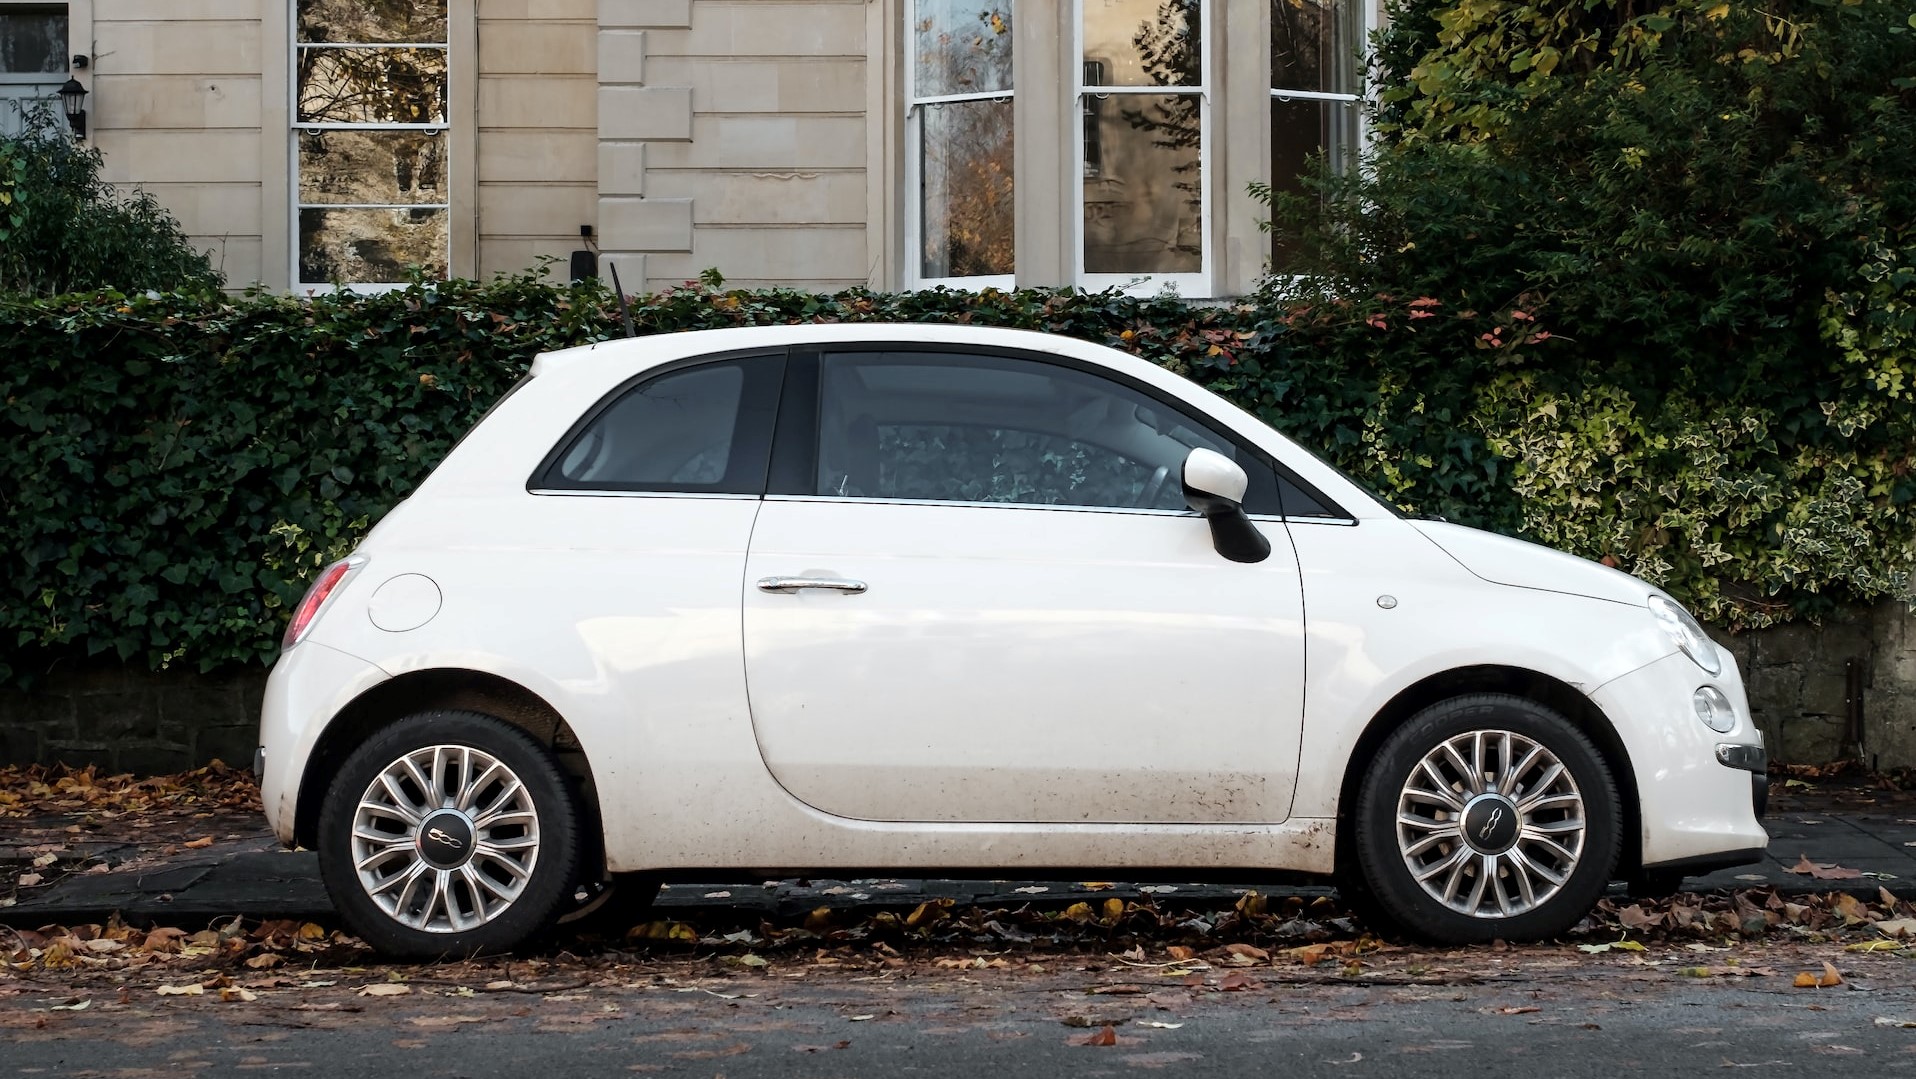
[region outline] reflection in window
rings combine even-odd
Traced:
[[[0,10],[0,75],[65,74],[68,70],[67,40],[68,18],[65,5],[8,5]]]
[[[1321,158],[1335,171],[1342,172],[1354,166],[1360,143],[1360,117],[1362,18],[1358,0],[1270,0],[1272,71],[1272,137],[1271,186],[1275,192],[1300,192],[1317,159]],[[1273,265],[1283,266],[1286,252],[1273,250]]]
[[[295,127],[297,258],[296,281],[306,286],[404,283],[416,272],[430,278],[445,278],[449,269],[447,0],[296,0]]]
[[[547,479],[558,486],[604,489],[678,489],[714,487],[724,480],[746,380],[741,364],[718,362],[656,377],[628,392],[595,418],[560,456],[555,473]]]
[[[1014,273],[1012,7],[1002,0],[997,7],[979,0],[916,0],[911,17],[912,57],[908,125],[917,180],[913,208],[917,220],[916,273],[920,279],[1003,277]]]
[[[828,355],[823,360],[817,494],[827,496],[1166,510],[1182,509],[1181,467],[1190,450],[1201,446],[1235,457],[1235,448],[1159,402],[1101,376],[1055,365],[997,357],[875,353]]]
[[[1086,129],[1082,146],[1083,205],[1082,262],[1085,273],[1124,275],[1203,273],[1206,202],[1202,172],[1202,141],[1207,120],[1203,0],[1083,0],[1080,115]]]

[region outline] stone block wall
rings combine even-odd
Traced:
[[[1716,637],[1734,653],[1747,685],[1754,718],[1764,732],[1772,759],[1783,762],[1817,764],[1859,756],[1876,768],[1916,767],[1916,613],[1893,602],[1838,612],[1818,625],[1802,622]],[[1860,743],[1851,721],[1851,663],[1857,667],[1861,717]]]
[[[63,763],[78,767],[93,765],[109,773],[157,774],[184,770],[218,759],[236,767],[250,768],[257,743],[259,716],[266,676],[264,668],[204,674],[188,670],[149,671],[117,666],[97,666],[55,671],[28,691],[0,689],[0,763]]]
[[[0,689],[0,764],[56,762],[146,774],[183,770],[217,758],[241,768],[251,763],[266,672],[260,669],[204,674],[183,670],[152,672],[109,666],[56,671],[28,692]],[[1862,755],[1873,768],[1916,767],[1916,613],[1898,603],[1846,611],[1817,625],[1799,623],[1718,637],[1735,654],[1748,686],[1752,709],[1775,761],[1821,764],[1855,755],[1845,663],[1855,660],[1861,671]]]

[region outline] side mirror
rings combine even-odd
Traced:
[[[1190,451],[1182,465],[1182,486],[1186,503],[1208,521],[1216,551],[1230,561],[1245,563],[1261,562],[1270,555],[1270,543],[1243,511],[1242,502],[1248,486],[1248,478],[1242,467],[1223,455],[1208,449],[1198,448]]]

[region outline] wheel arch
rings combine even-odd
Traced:
[[[1374,715],[1352,748],[1339,789],[1335,858],[1340,876],[1348,877],[1356,868],[1354,815],[1365,770],[1386,738],[1425,708],[1451,698],[1480,693],[1502,693],[1547,706],[1572,722],[1594,743],[1613,773],[1621,803],[1623,826],[1617,866],[1619,874],[1632,875],[1641,865],[1641,816],[1634,771],[1626,747],[1608,716],[1585,694],[1558,678],[1525,668],[1499,665],[1477,665],[1450,670],[1426,677],[1402,690]]]
[[[575,780],[580,810],[587,821],[588,856],[602,865],[603,824],[589,762],[574,732],[559,711],[538,694],[506,678],[476,669],[439,668],[409,672],[372,686],[344,707],[325,728],[307,759],[298,788],[294,827],[295,841],[308,848],[316,846],[320,811],[328,789],[327,782],[355,748],[378,730],[406,716],[430,710],[460,710],[486,714],[524,730],[554,754],[562,769]]]

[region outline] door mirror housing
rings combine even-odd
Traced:
[[[1270,542],[1243,511],[1242,502],[1248,486],[1248,477],[1242,467],[1216,451],[1197,447],[1189,452],[1182,466],[1182,488],[1187,505],[1205,518],[1210,527],[1215,548],[1220,555],[1234,562],[1247,563],[1261,562],[1270,555]]]

